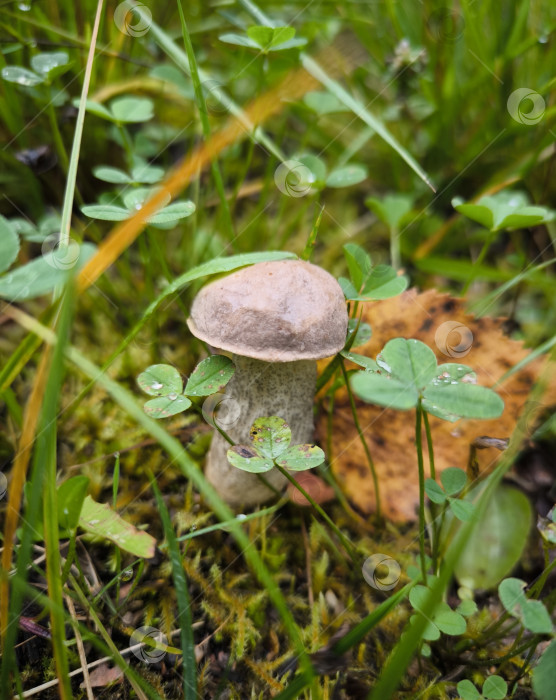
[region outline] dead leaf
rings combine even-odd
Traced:
[[[124,674],[122,669],[118,667],[110,667],[106,664],[102,664],[95,669],[89,676],[90,683],[91,687],[104,687],[120,680]],[[84,688],[85,684],[81,682],[80,687]]]
[[[477,318],[465,313],[463,300],[431,290],[420,294],[414,288],[397,297],[363,305],[363,320],[373,328],[372,338],[354,351],[374,359],[389,339],[398,337],[419,339],[433,349],[440,363],[460,362],[473,368],[477,375],[478,385],[491,386],[511,368],[531,352],[520,342],[508,338],[503,331],[504,319]],[[389,410],[357,400],[359,419],[372,455],[379,478],[383,513],[389,519],[403,521],[415,519],[418,500],[418,482],[414,427],[415,412]],[[502,417],[491,420],[460,420],[453,424],[430,416],[436,468],[439,472],[450,466],[467,467],[470,445],[477,438],[484,436],[502,439],[510,437],[543,364],[541,357],[513,375],[496,389],[506,403]],[[334,410],[334,455],[328,455],[331,466],[351,501],[365,514],[375,511],[375,496],[370,470],[353,422],[346,391],[337,392]],[[493,447],[477,451],[476,457],[481,471],[492,468],[501,453]],[[553,376],[541,406],[535,406],[537,414],[556,403],[556,383]],[[317,426],[320,445],[326,444],[326,416],[324,411]],[[428,473],[428,455],[425,444],[425,463]]]

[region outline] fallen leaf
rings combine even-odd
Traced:
[[[374,359],[389,339],[397,337],[420,339],[434,351],[439,363],[460,362],[471,367],[477,373],[477,384],[491,386],[530,352],[521,342],[510,339],[503,333],[504,319],[475,318],[464,311],[464,300],[431,290],[420,294],[413,288],[396,297],[363,305],[362,321],[372,325],[372,338],[354,351]],[[419,492],[414,428],[415,412],[386,409],[356,400],[359,420],[371,452],[378,475],[383,513],[389,519],[402,521],[415,520]],[[539,375],[544,359],[539,358],[511,376],[496,389],[505,402],[503,415],[493,420],[460,420],[453,424],[431,416],[430,421],[437,472],[454,465],[466,470],[471,442],[482,436],[501,439],[510,437],[527,401],[531,389]],[[333,425],[334,437],[333,454],[328,456],[331,467],[352,503],[365,514],[373,512],[376,506],[372,476],[354,424],[346,392],[343,388],[336,394]],[[494,447],[477,450],[475,457],[481,471],[492,469],[501,452]],[[556,402],[556,383],[553,378],[544,396],[542,405],[533,407],[537,416]],[[326,444],[326,410],[316,424],[320,445]],[[427,448],[423,436],[426,472],[429,477]],[[534,432],[531,424],[527,432]],[[357,366],[348,362],[350,369]]]
[[[91,687],[104,687],[113,683],[121,679],[124,674],[122,669],[118,667],[110,667],[106,664],[102,664],[95,669],[90,673],[89,678]],[[85,687],[84,681],[80,685],[81,689]]]

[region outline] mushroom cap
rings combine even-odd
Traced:
[[[235,354],[270,362],[284,362],[321,359],[335,354],[343,348],[346,338],[348,318],[344,295],[337,281],[322,268],[302,260],[283,260],[254,264],[208,284],[199,292],[192,304],[191,315],[187,322],[193,335],[215,347]]]

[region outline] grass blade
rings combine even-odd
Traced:
[[[183,680],[184,696],[186,700],[195,699],[197,695],[195,647],[192,626],[192,617],[187,582],[176,536],[172,526],[169,514],[155,480],[151,477],[151,484],[156,500],[168,546],[172,567],[172,571],[178,608],[177,620],[181,631],[181,646],[183,654]]]

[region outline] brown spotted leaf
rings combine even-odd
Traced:
[[[397,297],[363,305],[363,321],[369,323],[373,332],[371,339],[357,349],[357,353],[374,359],[388,341],[396,337],[420,339],[434,351],[439,363],[461,362],[475,370],[478,384],[490,387],[530,352],[522,343],[508,338],[503,331],[504,319],[475,318],[465,312],[463,300],[430,290],[420,294],[414,288]],[[395,411],[356,400],[359,418],[379,476],[383,512],[387,518],[397,520],[415,520],[418,501],[418,482],[414,427],[414,411]],[[436,465],[439,471],[451,466],[467,468],[471,442],[482,436],[503,439],[511,436],[543,364],[542,358],[532,362],[496,387],[505,404],[504,412],[499,418],[488,420],[462,419],[453,424],[431,416],[430,420]],[[333,428],[333,454],[328,456],[332,468],[352,502],[365,514],[375,510],[375,497],[371,473],[353,421],[346,391],[342,390],[336,394]],[[480,470],[492,469],[500,453],[494,447],[478,450],[476,456]],[[554,380],[544,395],[543,404],[535,414],[556,403],[556,384]],[[318,422],[319,443],[326,444],[326,411]],[[428,472],[428,456],[425,443],[425,463]]]

